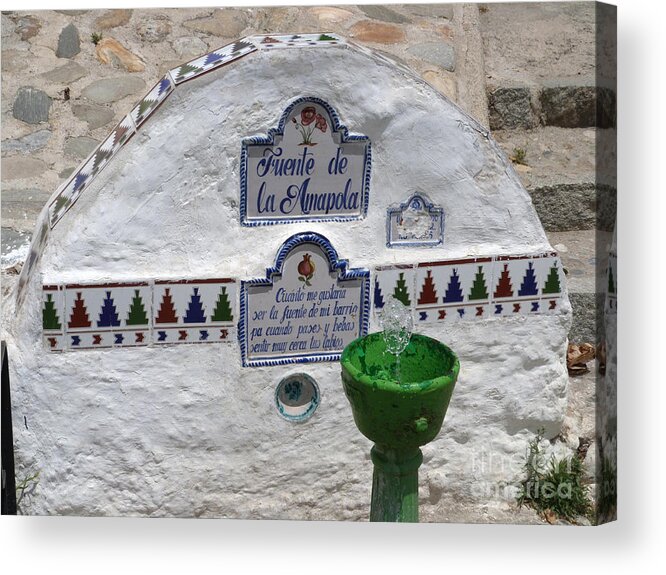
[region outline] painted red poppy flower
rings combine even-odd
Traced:
[[[326,120],[322,115],[318,114],[317,113],[315,126],[323,132],[326,132],[327,128],[327,124]]]
[[[317,114],[315,108],[310,106],[304,108],[301,112],[301,121],[302,125],[306,126],[310,124],[314,121]]]

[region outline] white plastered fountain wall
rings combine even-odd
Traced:
[[[341,383],[338,362],[243,368],[238,344],[184,345],[49,353],[42,344],[41,284],[203,277],[262,278],[283,242],[294,233],[310,231],[324,235],[353,268],[470,257],[552,252],[529,196],[485,129],[425,83],[380,58],[350,46],[257,51],[232,64],[181,84],[95,179],[52,231],[9,335],[16,453],[22,469],[41,471],[38,491],[24,506],[27,514],[123,515],[362,520],[368,517],[371,482],[370,442],[357,432]],[[523,456],[528,439],[542,425],[550,438],[558,433],[565,412],[567,380],[565,353],[571,313],[564,285],[560,313],[416,326],[417,331],[444,341],[460,356],[461,372],[441,433],[424,448],[424,464],[420,471],[421,519],[427,521],[444,520],[446,498],[502,505],[498,484],[515,480],[505,465]],[[242,139],[272,129],[289,102],[303,96],[315,96],[332,104],[349,130],[367,135],[372,143],[372,175],[367,216],[355,222],[319,222],[243,227],[239,219],[239,162]],[[445,211],[444,243],[438,247],[389,249],[386,245],[386,207],[401,202],[418,189]],[[318,382],[322,402],[312,418],[300,424],[281,419],[274,406],[275,387],[287,374],[304,371]],[[380,329],[376,315],[370,314],[370,332]]]

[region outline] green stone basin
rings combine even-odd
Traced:
[[[400,383],[396,382],[394,373],[395,357],[386,351],[383,333],[377,332],[353,341],[344,350],[341,357],[343,388],[352,408],[354,420],[361,433],[381,447],[402,451],[417,448],[433,440],[439,432],[459,373],[459,360],[447,346],[436,340],[422,335],[413,334],[409,344],[400,356]]]

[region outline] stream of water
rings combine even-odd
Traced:
[[[400,383],[401,376],[400,367],[400,356],[409,343],[413,329],[413,321],[411,310],[401,302],[392,296],[391,296],[383,308],[380,319],[380,324],[382,328],[387,352],[395,356],[393,375],[396,381]]]

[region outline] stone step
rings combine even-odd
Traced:
[[[603,334],[604,304],[605,298],[604,294],[596,293],[570,293],[569,296],[572,308],[572,312],[573,316],[572,323],[568,336],[570,342],[575,343],[591,343],[595,345],[603,340]]]
[[[589,230],[579,230],[564,232],[548,232],[547,236],[554,249],[558,251],[567,274],[567,283],[569,292],[580,293],[593,293],[599,291],[605,291],[606,274],[608,253],[612,240],[612,232]]]
[[[607,256],[612,242],[612,232],[592,230],[581,230],[564,232],[551,232],[547,233],[550,244],[559,252],[566,274],[568,291],[573,313],[573,320],[569,335],[570,341],[578,343],[585,342],[595,343],[599,341],[603,333],[602,325],[606,283]]]
[[[493,136],[509,158],[514,157],[514,167],[523,184],[530,193],[543,225],[547,231],[564,231],[596,228],[608,231],[613,230],[616,208],[616,179],[614,170],[608,175],[597,169],[599,161],[613,166],[616,160],[615,145],[616,131],[612,129],[557,128],[548,126],[527,130],[501,130],[493,132]],[[521,149],[525,153],[521,163],[517,161]]]
[[[488,85],[488,97],[490,128],[494,130],[501,129],[529,129],[541,126],[552,126],[568,128],[615,128],[616,102],[615,92],[609,88],[595,85],[595,77],[572,83],[565,79],[552,81],[542,86],[523,86],[519,85],[501,86]]]
[[[565,5],[554,3],[501,3],[485,5],[480,9],[479,23],[482,37],[491,129],[530,129],[541,125],[571,128],[593,127],[610,128],[615,126],[616,100],[612,82],[605,83],[598,81],[598,77],[613,75],[603,69],[603,62],[597,63],[597,52],[599,48],[594,32],[600,26],[598,13],[594,3],[577,2]]]

